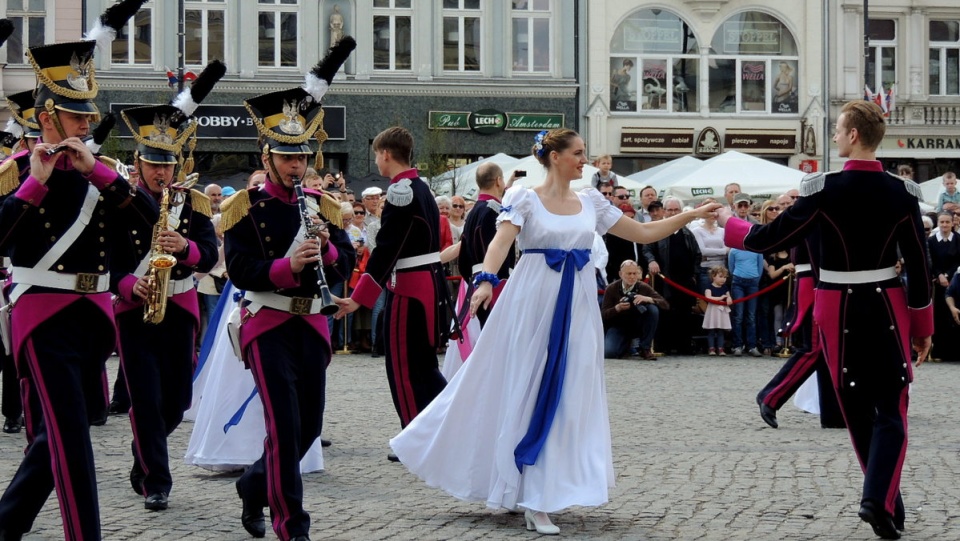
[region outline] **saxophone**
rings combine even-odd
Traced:
[[[178,262],[173,255],[166,253],[159,243],[159,235],[163,232],[168,230],[168,224],[170,209],[170,188],[164,184],[162,190],[159,218],[154,227],[151,244],[151,253],[148,269],[146,274],[148,293],[144,301],[144,314],[143,319],[145,323],[159,324],[163,320],[167,303],[167,296],[169,280],[173,268]]]

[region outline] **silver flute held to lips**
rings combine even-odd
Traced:
[[[61,144],[46,151],[46,156],[51,156],[66,150],[70,148],[67,144]],[[85,144],[89,141],[94,140],[92,135],[81,137],[81,141]]]

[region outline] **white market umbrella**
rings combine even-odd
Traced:
[[[944,192],[943,183],[942,185],[943,177],[941,176],[924,182],[919,184],[923,195],[923,201],[935,208],[938,202],[940,193]]]
[[[519,178],[515,184],[529,188],[533,188],[543,182],[546,176],[546,170],[535,157],[531,155],[517,161],[513,164],[504,168],[504,176],[507,180],[515,170],[526,170],[527,176]],[[593,176],[600,170],[589,164],[585,164],[581,178],[571,182],[571,189],[578,191],[584,188],[592,186]],[[617,184],[628,189],[635,198],[639,195],[639,191],[644,185],[628,178],[618,175]]]
[[[630,175],[626,178],[634,180],[643,186],[651,186],[657,190],[658,196],[662,196],[666,187],[676,180],[680,179],[703,166],[705,162],[697,158],[690,156],[685,156]]]
[[[430,183],[434,186],[439,186],[436,190],[438,195],[451,195],[452,188],[455,184],[456,191],[455,195],[460,195],[466,198],[476,200],[479,190],[476,184],[476,169],[483,163],[492,162],[504,169],[519,160],[502,152],[494,155],[446,172],[433,178]],[[509,178],[509,175],[505,174],[505,178]]]
[[[722,199],[724,195],[724,188],[727,184],[735,182],[741,186],[741,191],[748,194],[755,199],[766,199],[775,198],[789,190],[798,188],[805,173],[799,170],[788,167],[760,158],[735,151],[728,151],[703,162],[702,166],[675,180],[664,188],[665,195],[673,195],[680,198],[687,204],[710,197]]]

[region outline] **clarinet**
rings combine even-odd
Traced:
[[[313,221],[309,214],[303,189],[300,177],[292,177],[294,188],[296,193],[302,222],[307,238],[318,238],[319,234],[319,228]],[[320,290],[320,296],[322,304],[320,311],[321,315],[330,316],[340,311],[338,306],[333,300],[325,276],[323,269],[322,261],[318,261],[315,265],[317,276],[317,284]]]

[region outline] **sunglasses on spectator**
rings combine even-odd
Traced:
[[[925,226],[924,231],[927,233],[929,233],[933,230],[930,228],[926,228]]]
[[[770,207],[769,207],[765,210],[770,211],[778,212],[782,209],[778,206],[772,206]]]
[[[630,196],[628,195],[617,195],[616,198],[622,200],[626,200],[630,198]]]
[[[366,212],[364,211],[354,211],[354,215],[360,216],[361,215],[366,215]]]
[[[756,213],[751,213],[751,216],[759,218],[760,217],[760,213],[758,212]]]
[[[452,208],[461,209],[465,208],[465,206],[464,205],[454,204],[453,203]]]
[[[601,194],[605,196],[611,196],[613,192],[611,191],[602,191]]]
[[[740,207],[747,207],[751,206],[751,203],[743,201],[744,202],[740,202],[735,206]]]

